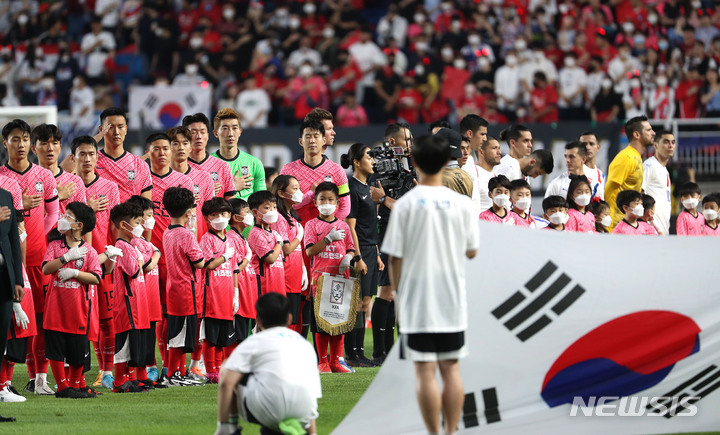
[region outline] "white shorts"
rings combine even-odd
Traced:
[[[264,426],[275,431],[279,431],[278,423],[288,418],[295,418],[306,428],[318,417],[317,398],[313,397],[306,388],[289,384],[270,374],[251,374],[246,385],[238,387],[238,400],[239,414],[245,421],[249,421],[245,407],[251,413],[254,418]]]

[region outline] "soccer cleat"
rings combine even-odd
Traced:
[[[359,367],[363,368],[374,367],[376,366],[369,360],[367,358],[363,359],[359,357],[357,358],[349,358],[345,359],[345,362],[352,367]]]
[[[182,376],[180,371],[176,371],[173,375],[167,378],[169,388],[170,387],[179,387],[192,386],[196,384],[184,376]]]
[[[55,398],[60,398],[79,399],[92,397],[86,393],[74,388],[67,387],[55,393]]]
[[[218,384],[219,380],[219,374],[217,373],[208,373],[207,376],[208,380],[207,383],[210,384]]]
[[[324,373],[332,373],[332,371],[327,361],[328,360],[322,360],[318,365],[319,373],[323,374]]]
[[[329,368],[330,368],[332,373],[354,373],[351,369],[344,366],[338,362],[335,363],[331,364],[330,363]]]
[[[30,379],[26,385],[25,390],[26,392],[33,393],[35,388],[35,379]]]
[[[379,367],[382,366],[386,358],[386,355],[384,354],[380,356],[374,356],[371,360],[372,363],[376,365],[375,366]]]
[[[159,377],[159,375],[157,367],[147,367],[146,370],[147,375],[150,380],[154,382],[158,381]]]
[[[368,358],[363,354],[362,353],[359,357],[359,360],[364,364],[360,366],[363,367],[376,367],[376,365],[372,360]]]
[[[102,371],[99,371],[96,379],[93,383],[92,386],[95,387],[101,387],[102,385]]]
[[[119,386],[115,386],[112,390],[113,393],[139,393],[147,391],[143,388],[135,385],[130,381],[128,381]]]
[[[42,379],[39,383],[37,379],[36,379],[34,391],[35,394],[40,395],[53,395],[56,393],[47,384],[47,382],[43,382]]]
[[[5,386],[0,392],[0,402],[11,403],[17,403],[26,401],[26,397],[16,394],[11,391],[9,386]]]
[[[188,369],[187,377],[191,380],[199,382],[205,383],[207,382],[207,378],[204,374],[203,376],[202,370],[198,367],[194,367],[189,370]]]
[[[14,394],[16,395],[20,395],[20,393],[8,382],[7,386],[10,391]]]
[[[102,377],[101,386],[104,388],[112,389],[113,388],[114,380],[114,376],[111,374],[107,374]]]
[[[89,397],[96,397],[102,395],[103,393],[98,392],[94,389],[90,387],[86,386],[87,387],[82,387],[78,388],[78,390],[84,393],[88,394]]]
[[[355,370],[347,364],[343,357],[339,357],[338,360],[339,365],[340,365],[346,369],[351,373],[355,373]],[[335,370],[332,371],[335,372]]]

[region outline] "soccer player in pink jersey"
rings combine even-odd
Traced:
[[[568,214],[568,221],[566,227],[567,231],[590,233],[595,233],[595,216],[589,211],[588,206],[591,200],[592,188],[590,183],[585,176],[580,176],[571,180],[568,188],[567,197],[567,201],[569,205]]]
[[[167,383],[171,386],[191,385],[195,381],[182,374],[181,369],[185,369],[185,354],[194,352],[196,344],[198,321],[198,301],[201,289],[199,275],[203,272],[195,270],[204,268],[205,262],[202,251],[194,233],[184,227],[195,213],[194,195],[191,190],[181,187],[171,187],[165,191],[163,198],[163,206],[172,221],[163,235],[164,256],[167,262],[167,303],[166,307],[167,319],[168,372]]]
[[[678,216],[676,224],[676,229],[677,235],[699,236],[703,234],[705,224],[703,215],[697,211],[699,202],[701,198],[701,191],[699,186],[693,182],[689,182],[680,187],[679,192],[680,199],[683,209]]]
[[[639,219],[644,215],[644,208],[642,204],[642,193],[632,190],[624,190],[617,194],[616,201],[616,207],[624,213],[624,217],[616,226],[612,232],[613,234],[646,235],[644,228],[640,225]]]
[[[113,182],[118,186],[120,194],[120,200],[124,201],[133,195],[140,195],[152,200],[152,180],[147,163],[139,157],[124,150],[124,142],[127,132],[127,115],[123,110],[116,107],[111,107],[103,111],[100,116],[100,124],[98,136],[102,136],[104,143],[104,149],[99,152],[96,172],[99,176]]]
[[[172,155],[170,164],[172,169],[180,173],[187,175],[193,181],[193,192],[196,198],[197,210],[202,210],[202,205],[207,201],[214,197],[214,184],[210,174],[196,166],[194,167],[188,164],[188,157],[191,151],[191,134],[189,129],[183,126],[170,128],[167,133],[171,140],[171,145]],[[197,230],[198,240],[208,229],[204,219],[197,219]]]
[[[523,179],[512,180],[510,184],[510,198],[512,205],[511,213],[514,221],[515,226],[534,228],[536,228],[536,224],[535,220],[530,213],[531,203],[531,189],[529,183]]]
[[[239,272],[237,281],[239,298],[239,307],[235,314],[235,321],[236,339],[238,343],[242,341],[249,336],[249,332],[254,324],[256,316],[255,304],[259,298],[258,283],[255,270],[251,264],[252,254],[248,241],[244,238],[243,233],[247,228],[252,228],[254,224],[254,219],[247,202],[239,198],[233,198],[229,200],[232,210],[230,228],[227,234],[228,239],[233,242],[237,260],[241,260],[237,266]]]
[[[322,153],[325,154],[327,148],[334,145],[334,141],[336,134],[333,122],[334,119],[332,113],[325,109],[317,107],[313,109],[305,116],[304,121],[311,121],[309,120],[319,121],[323,125],[325,132],[325,143],[322,148]]]
[[[512,225],[514,224],[514,220],[512,216],[508,211],[510,204],[510,182],[507,177],[500,175],[489,180],[488,185],[489,195],[493,202],[492,207],[480,213],[479,218],[487,221]]]
[[[271,225],[275,224],[279,218],[276,199],[269,191],[263,190],[252,194],[248,199],[248,203],[255,220],[255,224],[250,231],[248,238],[248,242],[253,254],[251,263],[257,275],[259,294],[265,294],[269,292],[275,292],[286,295],[284,263],[282,248],[284,241],[282,236],[271,229]]]
[[[14,119],[2,128],[3,144],[8,152],[8,162],[0,168],[0,174],[15,180],[22,191],[26,235],[33,243],[27,243],[25,264],[32,289],[32,295],[35,308],[38,335],[30,339],[30,352],[27,359],[28,374],[31,378],[25,390],[47,395],[55,394],[46,384],[48,362],[45,356],[45,343],[42,325],[45,289],[48,280],[42,273],[42,260],[46,250],[46,234],[55,226],[58,216],[58,197],[55,178],[50,171],[28,161],[31,133],[29,125],[24,120]],[[36,388],[39,383],[40,389]]]
[[[206,149],[209,138],[210,130],[210,123],[207,117],[202,113],[196,113],[184,117],[182,121],[182,126],[188,128],[190,132],[192,144],[192,148],[188,159],[190,166],[198,168],[210,174],[214,184],[214,192],[215,196],[229,198],[235,197],[236,191],[235,186],[229,165],[220,159],[207,153]]]
[[[720,210],[720,193],[711,193],[703,198],[702,204],[703,208],[702,212],[704,217],[705,223],[703,234],[707,236],[720,236],[720,225],[719,227],[720,220],[718,217],[718,213]]]
[[[207,221],[208,232],[202,236],[200,244],[205,260],[205,277],[202,297],[202,311],[199,313],[202,317],[200,336],[203,340],[202,348],[207,374],[207,378],[210,383],[218,383],[220,366],[229,353],[230,346],[236,342],[234,322],[234,314],[239,310],[239,290],[236,284],[239,271],[237,267],[238,259],[235,253],[234,242],[226,236],[225,230],[229,223],[233,208],[224,198],[214,198],[204,204],[202,208],[203,219]]]
[[[92,246],[97,252],[102,252],[107,245],[111,245],[115,243],[110,218],[110,210],[120,203],[118,185],[99,176],[94,172],[98,157],[97,142],[90,136],[80,136],[73,139],[71,146],[71,160],[75,166],[75,172],[81,179],[85,187],[86,199],[89,206],[94,210],[96,217],[96,223],[92,233]],[[102,277],[96,291],[98,316],[98,340],[93,343],[100,370],[93,386],[102,386],[106,388],[112,388],[113,374],[115,335],[113,329],[113,291],[112,276],[108,274]]]
[[[323,182],[315,188],[315,203],[319,211],[318,217],[309,221],[306,225],[307,236],[305,239],[307,255],[312,258],[311,275],[311,295],[315,296],[317,279],[324,273],[337,274],[344,274],[348,271],[355,252],[351,231],[346,223],[335,216],[338,202],[338,189],[336,185],[330,182]],[[324,373],[334,372],[339,373],[351,373],[352,370],[341,364],[340,359],[343,354],[343,335],[331,336],[317,326],[317,322],[313,321],[314,332],[319,361],[319,372]],[[330,348],[330,356],[328,360],[328,344]]]
[[[53,174],[56,179],[59,203],[59,213],[63,214],[68,203],[73,202],[86,202],[86,196],[85,187],[80,177],[64,170],[58,166],[58,158],[60,153],[61,147],[62,132],[54,125],[50,124],[40,124],[33,129],[31,135],[31,149],[38,157],[38,161],[39,165],[48,170]]]
[[[559,195],[552,195],[545,198],[542,203],[544,213],[543,217],[548,221],[548,225],[543,229],[558,231],[566,231],[566,224],[569,218],[567,212],[569,207],[566,199]]]

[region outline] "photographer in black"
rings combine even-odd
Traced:
[[[393,206],[396,200],[409,191],[416,183],[409,157],[411,152],[413,137],[408,125],[404,123],[394,123],[387,126],[384,137],[386,145],[383,151],[376,148],[371,151],[377,166],[383,165],[383,160],[388,161],[387,166],[393,165],[392,161],[399,162],[399,172],[389,177],[384,175],[377,168],[373,174],[368,180],[372,201],[379,205],[378,210],[379,222],[378,226],[379,234],[379,247],[382,243]],[[393,299],[393,295],[387,268],[380,272],[379,285],[379,291],[372,308],[371,317],[374,347],[373,356],[373,362],[378,365],[382,364],[394,341],[395,323],[395,309]],[[388,259],[386,254],[381,254],[381,259],[383,263],[387,264]],[[403,154],[399,155],[393,149],[399,147],[403,150]],[[392,159],[389,155],[396,155]]]

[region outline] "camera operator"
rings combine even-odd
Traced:
[[[409,159],[413,138],[412,134],[408,125],[404,123],[394,123],[387,126],[385,133],[385,140],[390,147],[401,147],[403,151],[401,179],[412,179],[412,182],[402,182],[400,187],[387,191],[380,180],[382,176],[377,170],[368,180],[372,200],[379,205],[378,209],[379,225],[379,244],[381,246],[389,220],[391,211],[396,200],[409,191],[417,183],[412,177],[411,165]],[[379,292],[372,307],[371,316],[374,343],[373,362],[378,365],[382,364],[394,341],[395,321],[395,311],[391,286],[387,268],[380,272],[379,284]],[[388,259],[386,254],[381,253],[381,261],[386,265]],[[379,157],[375,157],[376,163]]]

